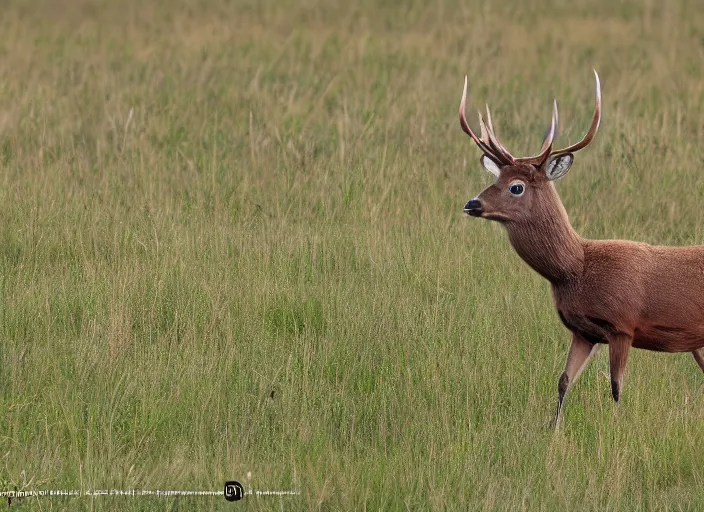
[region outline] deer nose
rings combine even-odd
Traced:
[[[464,207],[464,212],[472,216],[481,216],[482,212],[482,205],[480,200],[476,199],[471,199],[473,200],[468,201]]]

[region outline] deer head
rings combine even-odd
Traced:
[[[467,80],[466,76],[459,112],[460,123],[463,129],[479,147],[483,153],[481,159],[482,165],[498,179],[476,197],[465,204],[464,211],[469,215],[498,221],[506,225],[534,223],[547,216],[562,216],[566,220],[564,209],[556,194],[552,183],[565,175],[571,167],[575,152],[587,146],[593,139],[598,129],[601,115],[601,94],[598,74],[594,71],[596,82],[596,96],[594,113],[591,125],[587,133],[581,141],[563,149],[553,150],[553,141],[557,130],[558,120],[557,101],[553,105],[552,120],[539,153],[533,156],[520,158],[514,157],[496,137],[488,105],[486,109],[486,122],[479,112],[480,138],[475,134],[468,125],[465,115],[467,92]]]

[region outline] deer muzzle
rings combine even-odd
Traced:
[[[464,212],[472,216],[478,217],[482,215],[482,204],[480,200],[476,199],[471,199],[473,200],[468,201],[464,207]]]

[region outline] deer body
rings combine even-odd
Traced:
[[[592,241],[584,240],[585,265],[583,275],[578,279],[553,285],[553,296],[560,318],[568,329],[593,343],[608,343],[609,336],[618,333],[632,337],[632,347],[663,352],[691,352],[704,346],[704,247],[673,248],[618,241]]]
[[[558,404],[555,420],[557,424],[565,395],[594,353],[603,345],[608,345],[613,399],[618,402],[628,353],[631,347],[663,352],[691,352],[704,372],[704,246],[675,247],[657,246],[622,240],[589,240],[581,238],[573,229],[552,182],[567,174],[573,160],[573,153],[586,146],[596,135],[602,107],[598,75],[595,114],[589,131],[582,141],[562,150],[553,151],[552,144],[557,122],[557,107],[555,103],[552,123],[539,154],[532,157],[514,158],[496,138],[487,106],[487,122],[480,116],[481,138],[473,133],[465,120],[466,82],[460,109],[461,126],[483,151],[482,162],[498,179],[464,206],[467,214],[500,222],[507,230],[511,245],[527,264],[551,283],[554,303],[561,321],[572,334],[572,342],[564,371],[558,383]]]

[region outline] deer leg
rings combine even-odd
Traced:
[[[628,353],[632,343],[632,337],[625,335],[615,335],[608,338],[609,350],[609,357],[611,380],[612,396],[615,402],[619,401],[623,377],[627,361]]]
[[[591,356],[598,351],[599,345],[593,344],[588,342],[576,334],[573,334],[572,341],[568,354],[565,369],[560,378],[558,385],[558,403],[553,426],[557,427],[559,418],[565,395],[570,387],[576,380],[586,365]]]
[[[693,355],[696,361],[702,370],[703,372],[704,370],[704,348],[700,348],[692,352]]]

